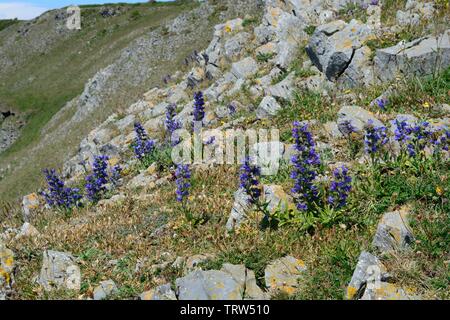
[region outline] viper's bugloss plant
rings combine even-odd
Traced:
[[[82,197],[78,188],[73,188],[65,187],[65,183],[56,173],[55,169],[46,169],[42,172],[44,172],[46,181],[48,185],[48,189],[40,193],[44,198],[46,202],[49,206],[54,207],[60,208],[69,209],[76,206],[80,206]]]
[[[387,128],[383,126],[375,126],[372,120],[369,120],[365,130],[364,142],[365,148],[366,153],[370,155],[373,161],[374,161],[376,153],[378,153],[382,148],[389,141],[387,133]]]
[[[165,127],[170,137],[170,142],[172,146],[173,146],[177,145],[180,141],[180,137],[175,137],[173,136],[174,132],[182,127],[180,122],[179,121],[175,119],[176,115],[176,105],[174,104],[169,104],[166,109]]]
[[[189,195],[189,189],[191,186],[190,180],[191,178],[191,174],[190,169],[188,164],[179,164],[177,167],[175,173],[177,190],[176,188],[176,198],[178,202],[183,202]]]
[[[240,181],[240,188],[242,188],[248,196],[248,200],[250,204],[257,204],[261,195],[260,180],[261,175],[261,171],[260,167],[251,163],[251,159],[249,157],[245,157],[242,164],[240,168],[240,173],[239,177]]]
[[[376,101],[375,101],[377,105],[380,109],[384,111],[386,110],[386,106],[388,105],[389,101],[385,98],[378,98],[380,99],[376,99]]]
[[[330,185],[329,194],[327,201],[333,207],[338,209],[344,207],[347,203],[347,199],[352,188],[351,184],[353,179],[349,175],[348,168],[343,166],[339,168],[336,168],[333,172],[333,179]]]
[[[320,164],[320,158],[315,149],[315,143],[307,124],[301,124],[295,120],[292,132],[294,140],[294,148],[296,153],[291,158],[293,169],[291,173],[291,177],[294,181],[294,186],[292,190],[298,210],[303,211],[307,211],[312,203],[317,199],[318,193],[318,189],[313,182],[317,176],[317,171]]]
[[[93,202],[98,202],[101,198],[106,190],[106,184],[108,183],[109,177],[107,172],[109,156],[101,155],[95,157],[92,167],[92,173],[86,177],[86,186],[85,184],[87,198]]]
[[[202,122],[205,116],[205,111],[204,109],[205,103],[204,99],[203,94],[201,91],[194,93],[194,107],[193,114],[195,123],[196,122]]]
[[[140,123],[135,123],[134,126],[136,136],[133,147],[135,155],[139,160],[143,160],[146,156],[153,154],[152,153],[155,149],[155,142],[149,138],[147,133],[143,127]]]
[[[447,128],[440,128],[434,132],[433,136],[431,141],[435,149],[434,148],[434,153],[436,154],[440,152],[441,150],[448,151],[449,151],[450,137],[450,130]]]
[[[434,132],[429,123],[425,121],[419,122],[415,124],[409,124],[405,119],[399,120],[398,119],[393,122],[394,126],[394,139],[398,141],[403,151],[407,150],[406,151],[410,157],[416,157],[420,152],[424,150],[427,145],[434,144],[433,138]]]

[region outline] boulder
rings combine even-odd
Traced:
[[[267,96],[263,98],[256,111],[256,115],[258,119],[264,119],[272,117],[276,115],[282,108],[275,98],[271,96]]]
[[[189,272],[200,269],[200,270],[202,269],[198,266],[209,261],[213,258],[213,256],[209,254],[196,254],[198,255],[194,255],[187,258],[184,264],[184,273],[186,274]]]
[[[263,198],[265,203],[268,203],[268,208],[269,212],[273,213],[277,210],[280,210],[282,212],[289,208],[295,208],[292,198],[285,192],[281,186],[277,185],[264,185],[263,190]]]
[[[128,188],[133,189],[143,188],[146,189],[151,189],[155,187],[155,182],[157,178],[156,175],[149,175],[146,170],[140,174],[136,176],[131,180],[128,183]]]
[[[22,210],[24,221],[29,221],[33,214],[39,207],[40,203],[38,195],[36,193],[32,193],[23,197],[22,202]]]
[[[48,250],[43,252],[43,262],[38,282],[47,291],[61,288],[79,291],[81,284],[81,274],[80,269],[76,263],[75,258],[69,253]]]
[[[417,39],[407,43],[403,41],[392,47],[377,50],[374,60],[375,65],[374,67],[376,76],[381,82],[394,80],[398,76],[420,76],[434,74],[450,66],[450,29],[439,36],[431,36],[424,38]]]
[[[337,123],[340,131],[344,134],[350,134],[347,131],[346,124],[350,123],[353,128],[355,132],[362,132],[367,124],[372,121],[375,126],[383,126],[383,123],[375,118],[374,114],[358,106],[343,106],[338,113],[338,119]]]
[[[381,282],[377,288],[372,289],[368,290],[366,289],[363,296],[362,296],[361,300],[416,300],[420,298],[410,295],[408,295],[403,288],[401,288],[394,284],[385,282]]]
[[[236,78],[241,79],[246,79],[252,76],[258,72],[258,67],[257,63],[253,58],[249,57],[247,57],[240,61],[232,64],[231,72]]]
[[[39,236],[40,234],[39,232],[34,226],[27,222],[25,222],[22,226],[19,232],[16,236],[15,238],[17,239],[26,237],[27,238],[33,238]]]
[[[5,300],[11,295],[13,291],[14,279],[14,273],[15,263],[13,250],[8,249],[0,239],[0,300]]]
[[[276,175],[278,172],[280,164],[280,161],[283,157],[285,151],[285,147],[283,143],[279,141],[278,137],[276,138],[272,136],[272,141],[266,142],[261,142],[254,144],[251,148],[251,156],[254,160],[255,164],[261,168],[261,174],[265,176]]]
[[[284,257],[273,261],[266,267],[265,272],[265,280],[266,286],[272,293],[276,293],[280,292],[289,295],[291,295],[295,293],[299,286],[298,282],[304,275],[307,269],[307,268],[304,262],[291,256],[286,256]]]
[[[113,295],[118,293],[118,289],[114,281],[112,280],[101,281],[100,284],[94,289],[93,296],[94,300],[104,300]]]
[[[245,32],[241,32],[226,41],[224,45],[224,53],[226,57],[231,59],[232,58],[240,55],[245,48],[248,43],[249,43],[251,36],[249,33]]]
[[[223,31],[227,34],[238,32],[243,30],[243,19],[239,18],[235,18],[237,19],[230,20],[226,22],[223,26]]]
[[[341,20],[336,20],[325,25],[319,26],[312,35],[306,48],[306,52],[315,66],[322,72],[323,72],[330,81],[336,81],[344,74],[351,63],[357,50],[363,47],[365,43],[373,37],[372,31],[368,26],[357,20],[353,20],[348,24]],[[359,53],[361,54],[366,53],[366,50]]]
[[[370,252],[363,251],[360,255],[354,272],[350,282],[347,288],[346,299],[357,299],[361,298],[368,283],[371,285],[375,285],[383,280],[387,275],[385,266],[383,265],[377,257],[369,253]]]
[[[287,77],[278,83],[267,88],[266,93],[268,95],[270,95],[277,98],[281,98],[288,101],[292,99],[295,89],[295,85],[294,83],[295,79],[295,75],[294,73],[290,73]]]
[[[278,39],[277,48],[277,55],[274,60],[274,63],[281,68],[288,68],[291,64],[298,56],[302,42],[307,39],[308,35],[303,31],[306,26],[305,21],[294,15],[283,11],[278,20],[275,29],[276,38]]]
[[[385,213],[380,221],[375,235],[373,241],[373,246],[377,248],[381,252],[387,252],[399,249],[405,249],[413,242],[414,238],[408,221],[409,215],[409,211],[405,209],[402,210]]]
[[[234,203],[228,220],[226,224],[226,230],[231,231],[239,226],[246,218],[246,213],[250,210],[251,206],[249,202],[249,197],[243,189],[239,188],[234,195]]]
[[[175,293],[172,289],[170,284],[165,284],[145,292],[140,295],[140,300],[177,300],[176,294]]]
[[[121,132],[125,133],[132,130],[135,122],[136,116],[132,114],[130,114],[119,120],[115,122],[115,124],[118,130]]]
[[[244,286],[242,283],[238,283],[230,274],[223,271],[212,270],[206,271],[197,270],[190,273],[186,276],[182,278],[178,278],[176,281],[176,290],[179,300],[243,300]]]
[[[233,279],[239,284],[244,287],[244,299],[253,300],[264,300],[268,299],[268,295],[257,285],[255,275],[253,271],[248,269],[243,265],[236,265],[225,263],[222,267],[221,271],[225,272],[232,276]]]

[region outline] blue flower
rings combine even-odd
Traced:
[[[45,176],[48,186],[48,190],[40,193],[44,198],[47,204],[52,207],[61,207],[69,209],[75,206],[79,206],[81,205],[80,201],[82,197],[78,188],[71,188],[65,187],[65,183],[59,178],[54,169],[49,170],[45,168],[44,172]]]
[[[366,127],[366,131],[364,139],[365,149],[366,153],[373,155],[381,149],[388,141],[387,130],[384,126],[375,127],[372,120],[369,120],[368,124]]]
[[[196,122],[202,122],[205,116],[205,112],[204,108],[205,104],[203,94],[201,91],[194,93],[194,109],[193,114],[195,123]]]
[[[380,99],[376,99],[376,104],[377,102],[378,107],[384,111],[386,110],[386,107],[389,102],[388,101],[386,98],[378,98]]]
[[[102,155],[100,156],[96,156],[93,163],[92,168],[92,174],[89,174],[86,178],[86,182],[87,182],[85,186],[87,194],[88,199],[93,202],[98,202],[103,194],[106,190],[106,184],[108,183],[109,177],[107,172],[109,156]]]
[[[318,166],[320,165],[320,158],[315,149],[315,144],[311,132],[309,132],[307,124],[302,125],[295,120],[292,132],[294,140],[294,147],[296,154],[292,156],[291,161],[293,165],[293,169],[291,173],[291,177],[294,181],[294,185],[292,192],[294,193],[297,207],[300,211],[304,211],[308,210],[310,205],[317,199],[318,193],[317,187],[313,183],[317,175]]]
[[[189,167],[189,165],[185,164],[179,164],[177,167],[175,174],[176,180],[176,187],[177,185],[176,193],[176,197],[178,202],[182,202],[189,194],[189,189],[191,186],[190,180],[191,178],[191,173]]]
[[[250,204],[256,204],[261,194],[260,184],[259,181],[261,174],[261,169],[256,165],[252,165],[249,157],[245,157],[240,168],[240,188],[242,188],[249,197],[248,200]]]
[[[433,130],[428,122],[424,121],[414,124],[410,124],[405,120],[395,120],[393,123],[395,127],[394,132],[394,136],[395,140],[399,142],[400,146],[405,150],[405,148],[410,157],[414,157],[420,152],[425,149],[428,144],[433,144]]]
[[[236,106],[232,103],[231,102],[228,106],[228,109],[231,115],[232,115],[236,113]]]
[[[149,138],[147,133],[143,127],[140,123],[135,123],[134,125],[136,136],[133,147],[134,148],[134,152],[136,156],[139,160],[141,160],[152,153],[155,149],[155,142]]]
[[[166,129],[169,134],[171,138],[171,145],[173,146],[177,145],[180,141],[180,137],[174,137],[173,134],[174,132],[182,127],[180,122],[179,121],[175,119],[176,115],[176,105],[174,104],[169,104],[166,109],[166,114],[165,125]]]
[[[347,199],[351,190],[351,186],[352,178],[348,174],[348,169],[344,166],[340,167],[342,168],[338,168],[333,171],[333,175],[334,179],[331,183],[330,188],[330,195],[328,198],[328,203],[336,208],[341,208],[347,204]]]

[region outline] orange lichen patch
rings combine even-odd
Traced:
[[[27,206],[30,209],[37,209],[39,206],[39,199],[37,194],[35,193],[33,193],[26,196],[24,197],[26,198]]]
[[[0,267],[0,278],[3,278],[5,283],[8,285],[10,282],[10,274],[4,270],[4,269]]]
[[[111,158],[108,162],[110,166],[114,166],[120,162],[120,158],[116,157],[112,157],[114,158]]]
[[[4,263],[5,265],[5,266],[9,267],[13,266],[14,260],[12,256],[11,256],[7,258]]]
[[[298,266],[302,267],[300,268],[305,268],[306,266],[303,260],[299,259],[296,259]]]
[[[152,290],[150,291],[145,292],[140,296],[141,300],[144,300],[148,301],[153,300],[154,295],[154,291]]]
[[[296,288],[289,286],[282,286],[278,288],[280,289],[279,290],[284,293],[288,295],[292,295],[296,292]]]
[[[355,296],[358,290],[354,287],[353,286],[349,286],[347,289],[347,298],[349,299],[353,299]]]

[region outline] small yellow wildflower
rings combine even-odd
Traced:
[[[439,186],[437,186],[436,189],[436,193],[440,196],[442,196],[444,194],[444,190]]]

